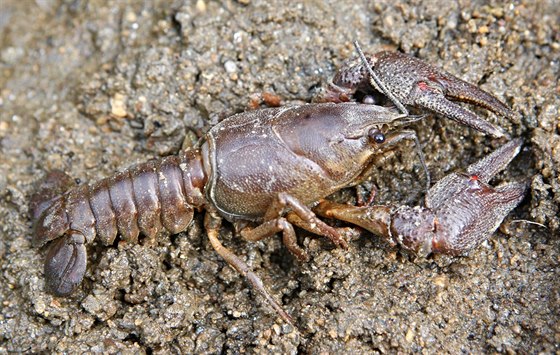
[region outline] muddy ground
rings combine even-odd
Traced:
[[[551,353],[560,351],[559,242],[560,218],[560,84],[560,7],[557,0],[520,2],[482,1],[309,1],[304,5],[281,1],[98,1],[0,1],[0,300],[0,352],[176,352],[191,353],[288,352],[383,352],[492,352]],[[94,181],[139,162],[176,152],[224,117],[247,109],[255,93],[269,92],[278,95],[285,104],[310,100],[315,89],[327,80],[341,63],[355,54],[351,42],[357,38],[368,52],[392,48],[422,58],[497,95],[520,114],[515,122],[477,110],[479,114],[525,140],[525,150],[496,181],[529,179],[531,193],[507,219],[533,221],[511,224],[507,234],[497,233],[466,257],[434,257],[419,261],[364,232],[354,235],[347,250],[334,249],[328,242],[299,231],[300,242],[310,251],[311,262],[299,264],[275,238],[252,244],[234,237],[229,223],[222,228],[222,241],[250,264],[294,318],[299,331],[284,323],[212,249],[203,233],[201,213],[187,232],[159,238],[154,245],[133,245],[122,242],[108,248],[96,245],[89,247],[89,267],[82,287],[70,298],[56,298],[44,291],[43,262],[46,251],[31,248],[31,224],[27,205],[35,183],[47,170],[62,169],[83,183]],[[413,126],[419,135],[433,181],[475,160],[504,143],[444,119],[430,116]],[[420,204],[424,193],[422,172],[410,143],[378,159],[377,171],[365,188],[378,187],[377,203]],[[354,203],[354,190],[346,190],[335,197]]]

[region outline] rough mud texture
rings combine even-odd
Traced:
[[[299,5],[283,1],[78,1],[2,1],[0,5],[0,353],[15,351],[46,352],[180,352],[187,353],[288,352],[427,352],[490,352],[551,353],[560,350],[559,243],[560,167],[559,81],[560,65],[560,8],[556,0],[516,2],[454,1],[317,1]],[[435,64],[499,96],[520,114],[517,123],[476,111],[527,142],[525,150],[497,180],[530,179],[530,195],[508,218],[540,222],[544,227],[526,223],[511,224],[508,235],[499,233],[465,257],[415,260],[363,232],[351,240],[349,250],[336,250],[327,242],[299,231],[300,242],[308,248],[312,261],[300,265],[275,238],[252,244],[233,237],[227,223],[220,238],[252,266],[293,316],[300,332],[285,324],[212,249],[204,235],[200,215],[188,232],[160,238],[155,245],[117,244],[108,249],[94,244],[89,250],[89,267],[82,287],[69,299],[56,298],[44,292],[43,264],[45,251],[32,248],[27,204],[35,183],[48,169],[63,169],[82,182],[90,182],[138,162],[177,151],[225,116],[247,109],[254,93],[272,92],[285,103],[311,100],[313,89],[328,79],[339,64],[354,54],[351,42],[358,38],[366,50],[397,49]],[[416,125],[434,182],[451,170],[467,165],[502,143],[440,118],[428,117]],[[420,203],[424,192],[420,167],[411,146],[407,144],[381,158],[372,181],[378,188],[377,203]],[[354,191],[348,190],[336,197],[353,202]]]

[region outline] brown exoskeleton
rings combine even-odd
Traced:
[[[337,82],[326,92],[331,96],[338,93],[334,101],[343,101],[355,87],[366,85],[366,69],[374,69],[370,76],[378,81],[373,85],[395,102],[400,110],[368,104],[350,103],[323,103],[264,109],[237,114],[224,120],[210,130],[197,148],[183,151],[177,155],[138,165],[93,184],[67,188],[69,179],[59,172],[49,175],[43,185],[32,199],[31,208],[34,219],[33,245],[40,247],[50,242],[45,264],[46,287],[57,296],[69,295],[82,282],[87,266],[86,244],[92,243],[95,238],[109,246],[119,234],[126,241],[135,242],[140,232],[152,239],[164,229],[173,234],[185,230],[192,221],[194,210],[206,210],[205,226],[211,245],[229,264],[248,279],[285,321],[291,322],[290,317],[269,294],[256,274],[242,261],[218,241],[222,217],[243,227],[238,233],[245,239],[255,241],[281,232],[285,246],[300,260],[307,260],[307,253],[297,245],[293,224],[328,238],[339,247],[346,247],[347,243],[334,229],[316,217],[310,208],[323,198],[342,188],[358,184],[366,178],[374,155],[403,139],[415,137],[414,132],[396,129],[410,120],[402,103],[427,108],[488,134],[502,136],[501,130],[445,98],[447,94],[485,107],[498,114],[511,117],[511,111],[493,96],[418,60],[396,54],[382,56],[361,67],[351,66],[339,72]],[[393,73],[378,73],[379,65],[393,69]],[[349,85],[348,76],[359,80]],[[406,67],[396,70],[395,62]]]

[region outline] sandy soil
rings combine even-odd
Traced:
[[[0,352],[162,352],[205,353],[274,352],[299,353],[491,352],[552,353],[560,350],[559,243],[560,217],[560,84],[560,6],[556,0],[519,2],[481,1],[310,1],[303,5],[281,1],[97,1],[0,1]],[[28,202],[35,184],[48,169],[63,169],[83,183],[94,181],[138,162],[173,153],[224,117],[246,110],[252,94],[271,91],[287,103],[311,100],[314,89],[326,81],[343,61],[354,55],[351,42],[358,39],[367,51],[394,49],[409,53],[441,67],[497,95],[520,114],[515,122],[476,111],[527,142],[523,152],[496,181],[527,179],[532,183],[528,197],[508,218],[539,222],[543,227],[523,222],[512,224],[507,235],[499,233],[465,257],[437,257],[418,261],[363,232],[354,236],[347,251],[335,249],[327,242],[300,232],[300,242],[308,248],[312,261],[301,265],[282,246],[278,237],[251,244],[234,237],[229,223],[224,226],[221,239],[253,267],[296,320],[299,331],[284,323],[213,250],[204,236],[200,214],[187,232],[160,238],[154,246],[119,243],[109,249],[95,244],[89,250],[89,268],[82,286],[70,299],[56,298],[44,291],[43,262],[46,251],[32,248]],[[433,181],[504,144],[447,120],[430,116],[413,126],[421,139]],[[407,144],[380,158],[370,184],[378,187],[377,203],[420,204],[424,191],[418,163],[411,144]],[[336,198],[352,201],[353,189],[340,193]]]

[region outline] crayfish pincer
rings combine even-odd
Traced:
[[[347,248],[347,243],[336,230],[319,219],[311,209],[317,202],[340,189],[358,184],[368,177],[375,154],[404,139],[415,138],[413,132],[397,128],[410,121],[399,102],[398,109],[354,102],[340,103],[327,102],[257,110],[231,116],[210,129],[196,148],[184,150],[177,155],[137,165],[90,185],[71,186],[71,180],[59,172],[50,173],[32,199],[31,208],[34,219],[33,244],[39,248],[49,243],[45,265],[46,286],[54,295],[65,296],[73,292],[83,279],[87,266],[87,245],[95,240],[110,246],[118,235],[125,241],[136,242],[140,233],[152,239],[162,232],[177,233],[186,229],[191,222],[195,211],[206,211],[204,224],[211,245],[229,264],[248,279],[285,321],[291,322],[291,318],[269,294],[256,274],[240,259],[220,243],[218,237],[222,219],[233,222],[240,236],[253,242],[280,232],[287,249],[301,261],[308,260],[307,252],[298,245],[293,224],[327,238],[339,247]],[[452,111],[448,116],[483,132],[496,135],[497,129],[473,114],[461,120],[465,114]],[[462,97],[476,97],[473,102],[499,112],[504,111],[496,99],[480,90],[468,87]],[[425,63],[409,61],[410,70],[399,70],[391,76],[401,83],[414,82],[407,77],[416,75],[413,67],[424,68]],[[430,108],[431,97],[437,97],[438,102],[445,102],[446,98],[432,91],[423,91],[429,96],[426,100],[402,101],[407,104]],[[378,89],[398,103],[399,94],[392,85],[377,85]],[[461,86],[454,90],[460,96]]]
[[[518,205],[525,196],[528,186],[526,182],[505,183],[496,188],[487,183],[500,171],[504,169],[519,152],[522,144],[522,139],[516,139],[509,142],[487,156],[472,164],[463,172],[453,172],[438,181],[427,193],[424,206],[366,206],[360,207],[334,203],[324,200],[313,209],[319,215],[346,221],[358,225],[384,239],[391,245],[397,245],[419,256],[424,257],[432,253],[439,253],[451,255],[459,255],[469,251],[486,239],[498,228],[508,213]]]

